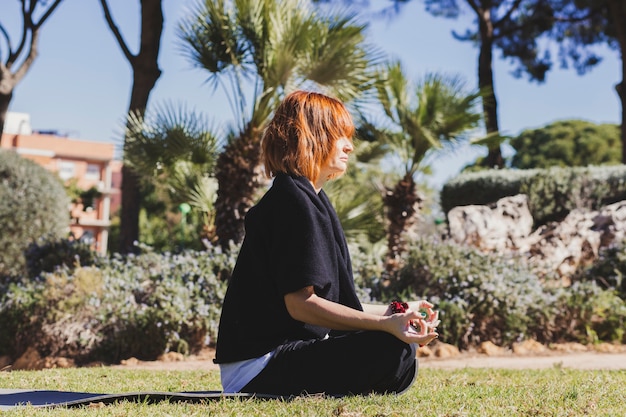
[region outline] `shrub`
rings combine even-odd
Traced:
[[[37,242],[29,245],[25,252],[28,274],[29,278],[34,278],[38,276],[43,272],[52,272],[60,266],[64,266],[71,270],[78,266],[88,266],[93,265],[96,261],[97,255],[88,243],[71,238],[63,239],[41,239]]]
[[[397,298],[426,298],[433,301],[440,310],[442,323],[440,329],[442,341],[466,348],[482,341],[491,341],[496,344],[506,345],[529,336],[534,314],[549,302],[549,297],[544,291],[538,278],[524,263],[513,258],[484,254],[475,249],[446,242],[424,239],[414,242],[405,265],[399,272],[398,276],[384,292],[386,299]]]
[[[578,282],[569,287],[546,287],[522,259],[482,253],[473,248],[434,240],[422,239],[414,243],[405,266],[391,284],[382,290],[383,298],[387,302],[394,298],[409,299],[426,298],[435,303],[440,312],[442,322],[439,328],[441,340],[465,349],[484,341],[490,341],[499,345],[507,345],[518,340],[534,339],[544,343],[573,341],[585,343],[608,342],[625,342],[626,303],[612,287],[602,288],[594,282]]]
[[[545,315],[545,322],[539,323],[546,334],[546,339],[552,342],[563,342],[572,341],[584,343],[595,343],[600,341],[626,343],[625,331],[626,319],[626,302],[618,296],[615,291],[602,289],[594,282],[576,282],[571,287],[554,290],[553,302],[546,306]]]
[[[98,261],[98,266],[80,267],[73,270],[63,266],[50,273],[43,273],[35,279],[24,282],[3,281],[0,299],[0,354],[19,355],[29,346],[34,346],[42,355],[56,355],[70,357],[81,363],[97,360],[107,362],[115,362],[133,356],[142,359],[153,359],[168,351],[191,353],[215,341],[222,301],[227,285],[220,275],[221,271],[231,270],[234,265],[234,256],[212,247],[208,251],[158,254],[147,251],[140,255],[116,256]]]
[[[626,240],[620,243],[600,250],[598,258],[591,266],[578,272],[572,279],[580,282],[594,282],[603,289],[614,290],[621,299],[626,300],[626,281],[624,278],[626,275]]]
[[[453,208],[457,206],[470,205],[483,205],[497,202],[501,198],[514,195],[519,194],[524,181],[536,174],[539,170],[514,170],[505,169],[501,170],[489,170],[474,172],[464,172],[448,181],[442,188],[440,195],[441,207],[444,213],[447,213]]]
[[[15,275],[26,274],[26,260],[24,252],[30,244],[44,237],[59,238],[67,235],[69,231],[68,199],[63,186],[54,175],[32,161],[22,158],[14,152],[0,150],[0,231],[0,275]]]

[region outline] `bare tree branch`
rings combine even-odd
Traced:
[[[39,21],[39,22],[33,25],[34,28],[39,29],[41,26],[48,18],[54,11],[59,4],[60,4],[62,0],[55,0],[54,2],[47,10],[42,16]],[[31,22],[32,24],[32,19]]]
[[[129,62],[133,61],[134,57],[127,45],[121,33],[113,19],[107,2],[106,0],[100,0],[108,26],[114,35],[124,55]]]

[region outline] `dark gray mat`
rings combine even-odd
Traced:
[[[91,403],[101,403],[108,404],[121,401],[127,401],[145,403],[155,403],[163,401],[176,402],[188,402],[195,403],[230,398],[249,399],[253,398],[266,399],[282,397],[268,395],[243,393],[227,394],[217,391],[168,392],[135,392],[111,394],[47,390],[14,390],[0,389],[0,410],[29,405],[35,407],[75,407],[87,405]]]

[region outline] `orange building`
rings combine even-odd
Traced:
[[[55,173],[67,184],[72,183],[79,189],[84,191],[91,190],[96,192],[97,196],[91,201],[86,202],[89,206],[80,201],[73,202],[69,208],[70,216],[70,229],[74,236],[91,243],[99,253],[106,254],[108,239],[108,229],[110,225],[110,215],[119,207],[121,196],[121,162],[114,160],[114,144],[73,139],[50,132],[35,132],[29,129],[29,121],[24,122],[23,114],[22,119],[18,129],[12,128],[11,124],[7,124],[0,139],[0,148],[14,150],[23,157],[33,160],[45,168]]]

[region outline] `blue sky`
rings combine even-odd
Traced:
[[[38,130],[55,130],[75,138],[98,141],[120,141],[120,127],[128,106],[131,81],[131,69],[106,25],[98,0],[65,0],[42,29],[38,57],[30,71],[15,90],[9,111],[30,114],[32,127]],[[516,135],[524,129],[540,127],[557,120],[577,118],[600,123],[620,123],[620,103],[613,87],[621,78],[618,52],[601,50],[605,59],[598,67],[581,77],[572,70],[555,69],[548,74],[546,83],[539,85],[509,75],[512,68],[508,63],[499,59],[499,50],[494,53],[495,90],[499,101],[499,122],[504,134]],[[390,20],[370,18],[369,39],[392,58],[400,59],[409,76],[415,79],[430,71],[461,75],[472,88],[477,84],[477,50],[470,43],[453,40],[451,30],[462,32],[472,24],[473,17],[468,12],[457,20],[436,18],[426,13],[421,0],[414,0],[405,6],[401,14]],[[204,83],[207,73],[193,67],[181,53],[174,29],[181,18],[195,2],[186,0],[164,0],[165,28],[161,46],[160,66],[163,72],[151,96],[151,104],[170,102],[182,104],[206,115],[217,124],[231,122],[232,116],[224,96]],[[457,173],[465,164],[486,153],[485,148],[466,145],[453,154],[439,157],[433,163],[434,176],[428,181],[437,188]],[[113,15],[133,51],[138,47],[139,0],[110,0]],[[0,1],[0,21],[12,32],[13,42],[17,42],[18,2]],[[370,0],[374,9],[389,4],[385,1]]]

